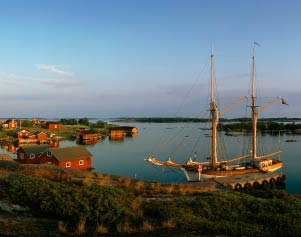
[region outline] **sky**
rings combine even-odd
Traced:
[[[123,117],[203,117],[203,110],[208,112],[210,71],[210,52],[212,46],[215,57],[215,73],[220,109],[249,93],[252,48],[257,41],[261,46],[255,46],[255,73],[258,103],[262,105],[277,96],[283,96],[290,106],[281,106],[279,102],[265,110],[265,117],[301,117],[301,81],[300,77],[301,29],[301,1],[259,0],[246,1],[240,0],[227,1],[221,0],[25,0],[0,0],[0,80],[1,84],[0,103],[0,117],[6,118],[31,117],[56,118],[69,117],[91,117],[100,118]],[[238,111],[244,105],[225,115],[225,117],[239,117],[246,116]]]

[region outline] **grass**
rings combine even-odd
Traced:
[[[102,224],[97,224],[95,232],[98,234],[103,235],[108,233],[108,228],[106,227]]]
[[[130,223],[127,222],[118,224],[117,225],[116,229],[118,233],[125,233],[129,234],[134,233],[136,229],[133,227],[132,227]]]
[[[163,221],[162,226],[162,228],[167,229],[172,229],[176,227],[176,222],[170,219],[169,220]]]
[[[145,232],[150,232],[154,230],[155,229],[153,225],[148,221],[144,221],[142,227],[142,231]]]
[[[82,217],[81,217],[79,222],[76,226],[76,232],[77,234],[81,234],[85,232],[85,230],[86,218]]]
[[[67,224],[63,223],[65,222],[59,221],[58,224],[58,232],[61,234],[66,234],[67,232]]]

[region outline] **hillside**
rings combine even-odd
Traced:
[[[214,235],[233,236],[297,236],[301,234],[301,197],[290,195],[280,190],[254,190],[246,192],[237,192],[221,190],[216,185],[205,183],[162,184],[96,173],[67,170],[52,166],[20,165],[14,162],[0,161],[0,236],[24,236],[24,232],[31,236],[59,236],[63,235],[98,236],[110,236],[114,233],[136,234],[134,236],[184,236],[210,236]]]

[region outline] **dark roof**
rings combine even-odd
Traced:
[[[37,134],[43,133],[47,135],[45,132],[41,131],[36,131],[38,132],[34,132],[34,135],[39,135]]]
[[[19,147],[23,149],[26,154],[37,154],[42,153],[48,149],[49,147],[50,146],[46,145],[42,144],[44,145],[31,145]]]
[[[23,132],[24,131],[29,133],[30,132],[24,129],[20,130],[22,129],[18,129],[13,132],[16,134],[20,132]]]
[[[98,132],[93,130],[85,130],[80,133],[87,134],[98,134]]]
[[[93,156],[92,155],[84,146],[72,146],[74,147],[69,147],[53,148],[49,148],[49,150],[55,157],[58,161],[70,160],[75,159],[89,157]]]
[[[16,122],[16,121],[12,119],[8,119],[8,121],[7,119],[5,123],[8,123],[13,121]]]

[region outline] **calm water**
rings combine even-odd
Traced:
[[[122,141],[112,141],[107,138],[94,145],[86,145],[87,149],[94,155],[93,166],[96,171],[146,180],[165,182],[174,182],[187,181],[181,170],[155,166],[143,160],[151,154],[159,159],[165,160],[169,157],[178,162],[185,162],[190,155],[193,157],[196,151],[196,160],[205,160],[209,156],[210,146],[210,138],[205,135],[211,132],[206,129],[207,124],[187,123],[162,123],[158,124],[154,123],[136,123],[124,124],[118,123],[121,125],[126,125],[138,127],[138,135],[135,137],[127,137]],[[279,136],[264,135],[259,140],[260,145],[257,151],[270,152],[275,151],[280,147],[283,151],[281,158],[284,162],[284,167],[278,171],[287,175],[287,192],[301,194],[301,175],[299,174],[301,169],[301,160],[298,155],[301,151],[300,142],[289,143],[284,141],[288,139],[299,139],[299,136],[285,135]],[[223,136],[224,132],[219,133],[225,145],[226,152],[229,157],[236,157],[248,150],[247,146],[251,141],[248,136],[233,137]],[[75,144],[72,142],[64,142],[60,144],[64,146]]]
[[[94,155],[93,162],[93,166],[96,171],[111,174],[146,180],[165,182],[176,182],[187,181],[182,171],[165,167],[161,167],[155,166],[143,160],[152,154],[159,159],[166,160],[169,156],[174,161],[184,163],[191,154],[193,158],[196,151],[196,160],[201,160],[205,161],[209,155],[210,147],[210,138],[205,135],[211,133],[206,129],[207,124],[189,123],[158,123],[135,123],[125,124],[117,123],[123,125],[134,126],[138,128],[138,135],[134,137],[127,137],[122,141],[113,141],[106,138],[93,145],[86,145],[86,148]],[[286,190],[290,193],[301,194],[301,176],[300,172],[301,168],[301,160],[298,155],[301,151],[300,141],[291,143],[285,142],[288,139],[301,139],[301,136],[284,135],[278,136],[265,135],[258,140],[262,146],[257,147],[259,151],[271,152],[277,150],[280,146],[283,151],[281,158],[284,162],[284,167],[278,171],[287,175],[286,184],[287,182]],[[248,150],[245,144],[250,144],[251,140],[248,136],[231,137],[223,135],[225,132],[220,132],[221,138],[224,142],[226,150],[228,157],[237,157]],[[59,146],[69,146],[76,145],[74,141],[62,141]]]

